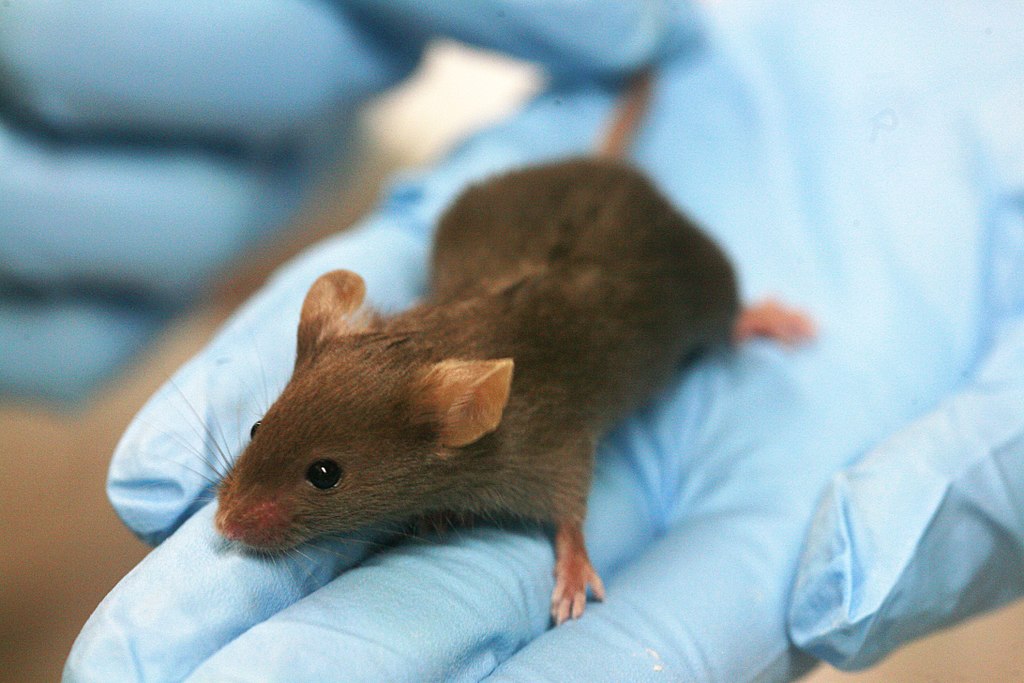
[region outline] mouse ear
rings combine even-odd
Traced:
[[[440,424],[440,440],[443,446],[452,448],[469,445],[497,428],[508,400],[512,379],[513,359],[504,359],[477,361],[447,360],[435,364],[424,374],[422,399],[426,410]]]
[[[298,352],[299,358],[312,351],[321,341],[353,332],[355,327],[350,315],[361,307],[365,297],[365,283],[358,274],[347,270],[335,270],[320,276],[313,284],[306,296],[301,311],[298,332]]]

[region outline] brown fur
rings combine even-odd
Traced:
[[[440,512],[513,515],[543,522],[582,521],[590,482],[594,443],[606,430],[662,386],[687,357],[705,347],[727,341],[739,307],[733,271],[720,249],[672,206],[641,173],[618,161],[579,159],[510,173],[469,188],[442,217],[435,241],[429,299],[407,311],[347,325],[319,314],[339,296],[335,310],[351,316],[351,294],[362,286],[341,273],[333,286],[318,284],[309,294],[328,298],[305,304],[294,375],[220,489],[221,517],[236,515],[265,499],[276,499],[293,521],[285,535],[269,546],[288,547],[318,534],[418,518]],[[512,358],[511,389],[497,425],[462,447],[446,446],[444,413],[430,408],[438,364],[454,361],[493,361]],[[344,473],[336,489],[318,490],[304,480],[306,468],[321,457],[339,462]]]

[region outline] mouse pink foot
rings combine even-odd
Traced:
[[[586,551],[582,531],[579,523],[563,523],[558,527],[555,538],[556,554],[556,563],[554,572],[556,581],[551,600],[551,616],[556,625],[560,625],[570,618],[577,619],[583,614],[587,600],[587,591],[588,585],[595,599],[604,601],[605,593],[603,583],[591,564]]]
[[[816,328],[812,319],[803,312],[786,306],[772,299],[767,299],[743,309],[735,322],[733,333],[733,342],[740,343],[756,337],[762,337],[772,339],[788,346],[795,346],[813,339],[816,334]]]

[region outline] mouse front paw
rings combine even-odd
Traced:
[[[556,583],[551,600],[551,615],[556,625],[560,625],[570,618],[577,619],[583,614],[586,605],[588,585],[595,600],[604,601],[605,591],[603,583],[591,564],[585,548],[582,531],[578,523],[567,523],[559,526],[555,538],[556,554],[555,575]]]
[[[584,558],[583,562],[570,567],[563,567],[560,562],[555,571],[556,583],[551,600],[551,617],[557,626],[570,618],[577,619],[583,614],[587,600],[587,592],[588,584],[595,599],[600,601],[604,601],[605,593],[603,583],[589,561]]]

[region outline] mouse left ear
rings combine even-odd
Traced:
[[[353,332],[355,327],[350,316],[360,308],[365,298],[365,283],[358,274],[347,270],[335,270],[320,276],[313,284],[305,298],[301,312],[298,330],[298,356],[301,357],[310,352],[323,340]]]
[[[509,396],[514,363],[510,357],[504,359],[476,361],[448,360],[439,362],[431,366],[423,377],[421,400],[424,407],[439,426],[441,444],[446,447],[453,448],[469,445],[496,429],[499,425]]]

